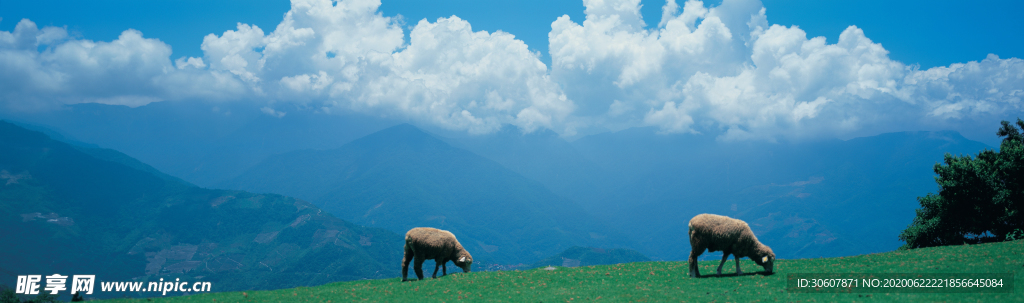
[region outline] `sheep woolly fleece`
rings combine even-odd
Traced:
[[[449,231],[426,227],[416,227],[406,233],[405,240],[403,264],[402,269],[403,281],[407,281],[408,267],[409,263],[415,259],[414,270],[419,279],[423,279],[422,264],[427,259],[435,259],[435,269],[433,275],[435,279],[439,267],[443,269],[442,275],[446,275],[446,262],[451,261],[465,272],[469,272],[473,261],[472,257],[458,241],[454,235]]]
[[[696,277],[700,276],[697,264],[697,259],[706,248],[709,252],[723,251],[723,258],[717,272],[720,276],[722,267],[730,254],[734,255],[736,260],[737,274],[742,274],[739,264],[739,258],[748,257],[759,265],[763,266],[768,273],[772,272],[775,255],[769,247],[759,242],[748,225],[744,221],[724,216],[709,214],[700,214],[691,219],[689,223],[689,237],[692,250],[689,259],[690,275]]]

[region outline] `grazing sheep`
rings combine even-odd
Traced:
[[[718,275],[721,275],[722,267],[730,254],[734,255],[736,262],[736,275],[742,275],[739,262],[740,257],[748,257],[757,264],[763,266],[768,274],[772,273],[775,255],[769,247],[759,242],[749,227],[744,221],[724,216],[709,214],[701,214],[696,216],[689,221],[689,236],[692,249],[689,258],[690,275],[695,278],[700,276],[697,259],[706,248],[709,252],[722,251],[723,257],[718,269]]]
[[[415,258],[414,270],[418,278],[423,280],[422,263],[427,259],[435,259],[435,269],[432,278],[436,278],[438,267],[443,268],[442,276],[446,275],[446,262],[451,261],[465,272],[469,272],[473,261],[472,257],[463,247],[452,233],[445,230],[426,227],[417,227],[408,231],[405,238],[404,255],[402,269],[402,281],[407,281],[409,263]]]

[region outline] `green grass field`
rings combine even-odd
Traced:
[[[1024,302],[1024,296],[1019,288],[1024,274],[1024,240],[980,245],[940,247],[836,258],[777,260],[775,275],[752,274],[764,270],[745,258],[741,264],[747,275],[735,276],[732,258],[723,268],[723,276],[714,276],[718,261],[700,262],[701,272],[707,276],[700,278],[687,277],[687,262],[644,262],[613,265],[517,271],[460,273],[436,279],[402,283],[399,278],[332,283],[320,286],[264,291],[213,293],[152,299],[156,301],[179,302],[338,302],[363,301],[392,302],[451,302],[463,300],[480,301],[569,302],[579,301],[722,302],[782,301],[787,302],[880,301]],[[787,275],[793,273],[1012,273],[1014,281],[1004,281],[1004,287],[1014,283],[1013,293],[800,293],[787,291]],[[148,299],[115,301],[136,302]]]

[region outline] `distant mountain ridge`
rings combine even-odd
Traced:
[[[521,176],[492,161],[465,150],[457,148],[411,125],[401,124],[358,139],[337,149],[296,151],[272,157],[222,186],[260,192],[274,192],[303,198],[340,217],[361,224],[402,232],[413,227],[428,226],[451,230],[478,261],[501,264],[529,263],[557,253],[574,245],[609,246],[620,245],[624,242],[574,203],[551,192],[539,183]]]
[[[166,173],[203,187],[211,187],[217,183],[236,176],[249,167],[271,155],[300,149],[319,148],[334,148],[355,139],[399,123],[385,118],[348,114],[330,114],[281,106],[275,109],[284,116],[270,116],[248,102],[209,102],[192,100],[181,102],[155,102],[133,108],[125,106],[90,103],[67,105],[60,110],[41,112],[0,112],[0,119],[14,120],[20,124],[42,125],[53,132],[45,132],[52,136],[58,132],[67,138],[65,142],[81,141],[119,151]]]
[[[256,194],[239,191],[204,189],[155,175],[146,169],[122,165],[130,158],[116,161],[95,157],[67,144],[53,140],[42,134],[0,120],[0,223],[0,241],[4,246],[0,253],[0,280],[11,287],[16,275],[39,274],[96,274],[98,281],[155,281],[160,278],[211,282],[215,291],[262,289],[315,285],[336,281],[397,276],[403,241],[399,235],[382,229],[361,227],[334,217],[303,201],[278,195]],[[120,157],[124,155],[108,150],[100,153]],[[127,293],[106,293],[119,296]]]
[[[490,160],[576,204],[602,226],[624,236],[631,247],[656,260],[685,260],[689,244],[677,239],[688,218],[705,211],[743,218],[788,258],[852,255],[892,250],[901,244],[895,235],[909,223],[918,204],[915,198],[937,190],[933,180],[932,165],[942,160],[942,153],[975,154],[989,146],[946,131],[890,133],[846,140],[819,138],[775,142],[728,142],[716,140],[715,129],[698,134],[661,134],[656,127],[640,127],[584,136],[569,141],[555,133],[544,129],[528,133],[508,124],[496,133],[477,135],[429,129],[449,137],[440,140]],[[365,136],[399,123],[395,120],[348,113],[330,114],[307,108],[274,108],[288,114],[282,117],[267,115],[244,103],[158,102],[136,108],[95,104],[70,105],[65,110],[42,113],[0,113],[24,122],[42,125],[78,140],[114,148],[181,179],[205,187],[215,187],[276,155],[334,150]],[[374,193],[384,192],[389,197],[416,197],[412,193],[442,187],[435,177],[424,177],[427,187],[408,185],[393,190],[382,181],[368,191],[349,190],[326,202],[337,203],[346,195],[375,202],[345,218],[363,224],[388,224],[388,211],[415,212],[406,208],[390,211]],[[454,220],[452,216],[434,215],[410,221],[436,225]],[[477,249],[493,249],[495,245],[482,240]],[[606,243],[577,243],[572,245],[609,247]],[[444,200],[459,200],[456,195],[433,195]],[[324,198],[334,190],[317,186]],[[275,184],[299,189],[309,184]],[[354,178],[367,180],[378,171]],[[408,178],[405,184],[422,183]],[[307,178],[311,185],[322,180]],[[367,212],[379,203],[382,208]],[[583,237],[584,242],[598,239]]]

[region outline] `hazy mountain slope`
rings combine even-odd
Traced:
[[[537,182],[523,177],[494,162],[462,149],[456,148],[410,125],[403,124],[363,137],[337,149],[321,151],[299,151],[271,157],[224,186],[260,192],[274,192],[303,198],[340,217],[361,224],[402,232],[416,226],[430,226],[452,230],[479,262],[503,264],[529,263],[554,254],[574,245],[613,246],[623,242],[572,202],[552,193]]]
[[[80,151],[97,159],[108,161],[127,166],[131,168],[145,172],[164,180],[176,182],[193,187],[195,185],[176,177],[164,173],[149,165],[135,159],[116,150],[101,148],[93,148],[73,145],[73,147]]]
[[[89,142],[100,147],[115,149],[167,173],[203,187],[210,187],[216,183],[236,176],[249,167],[272,155],[290,151],[314,148],[336,148],[352,140],[398,123],[384,118],[350,114],[328,114],[314,110],[284,107],[275,108],[281,116],[271,115],[247,102],[214,102],[189,101],[185,102],[156,102],[135,108],[100,104],[71,104],[61,110],[33,113],[0,113],[0,118],[36,125],[42,125],[65,136],[70,140]]]
[[[216,291],[315,285],[333,281],[397,276],[402,242],[400,235],[380,229],[361,227],[338,219],[305,202],[284,196],[255,194],[237,191],[203,189],[158,177],[148,172],[94,157],[64,143],[52,140],[44,135],[0,121],[0,210],[0,242],[6,247],[0,251],[0,279],[6,284],[14,283],[16,274],[96,274],[99,281],[154,281],[160,278],[182,278],[187,281],[211,281]]]
[[[164,173],[151,166],[118,151],[110,149],[105,149],[93,144],[83,142],[68,138],[58,132],[46,127],[36,125],[21,123],[12,123],[19,127],[34,131],[40,132],[52,139],[56,141],[67,143],[76,149],[93,157],[100,159],[117,163],[152,174],[162,179],[188,184],[188,182],[176,177]]]

